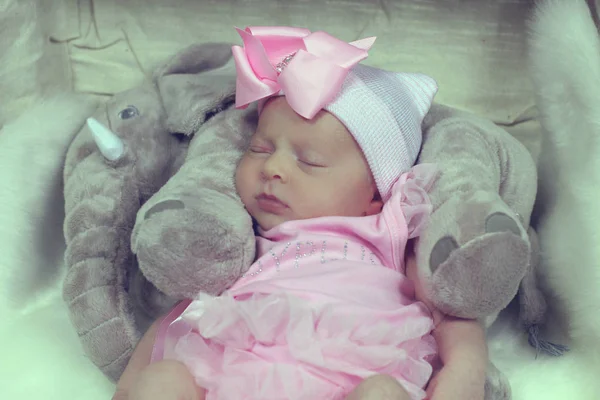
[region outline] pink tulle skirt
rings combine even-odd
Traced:
[[[163,333],[159,332],[160,354],[153,359],[167,358],[176,359],[186,364],[199,386],[207,389],[207,400],[237,400],[344,399],[363,379],[376,374],[386,374],[397,378],[414,400],[425,398],[424,389],[432,373],[431,362],[436,353],[435,342],[431,336],[432,322],[425,307],[419,303],[374,309],[360,302],[354,303],[317,300],[284,293],[233,296],[228,294],[218,297],[202,296],[193,301],[180,304],[163,324]]]

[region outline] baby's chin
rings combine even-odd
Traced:
[[[291,219],[280,216],[272,214],[263,214],[259,215],[253,216],[253,220],[256,228],[260,228],[264,232],[268,231],[276,227],[281,224],[290,220]],[[254,229],[257,231],[258,233],[258,229]]]

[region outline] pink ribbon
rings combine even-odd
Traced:
[[[244,30],[236,28],[243,41],[244,46],[233,46],[232,50],[237,71],[236,90],[236,108],[245,108],[251,103],[283,92],[290,107],[301,116],[310,119],[327,104],[334,99],[350,69],[368,56],[367,52],[377,38],[371,37],[347,43],[321,31],[311,33],[308,29],[289,27],[248,27]]]
[[[151,363],[163,360],[165,355],[165,348],[168,337],[168,331],[171,326],[181,315],[191,303],[191,300],[183,300],[176,305],[163,319],[160,323],[157,331],[155,335],[153,349],[151,355]]]

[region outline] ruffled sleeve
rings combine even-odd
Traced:
[[[396,204],[400,204],[400,210],[393,208],[392,213],[401,212],[405,218],[408,234],[408,239],[414,238],[420,235],[428,220],[432,207],[428,193],[438,177],[438,170],[435,164],[418,164],[409,171],[401,176],[392,188],[392,198],[390,202],[392,207]]]

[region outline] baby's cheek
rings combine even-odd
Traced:
[[[235,181],[235,187],[236,191],[241,198],[242,196],[242,195],[244,191],[244,186],[243,182],[244,182],[242,174],[237,171],[236,170]]]
[[[251,191],[254,179],[252,178],[252,174],[248,164],[242,161],[238,166],[237,170],[236,168],[235,181],[236,191],[243,201],[247,200],[248,196]]]
[[[366,207],[368,203],[367,199],[371,201],[370,191],[369,187],[358,183],[350,177],[346,177],[345,179],[341,179],[335,186],[332,186],[332,191],[336,192],[332,196],[346,211],[348,215],[359,215]]]
[[[304,196],[306,200],[304,209],[311,214],[311,217],[329,216],[338,215],[348,215],[348,206],[351,201],[343,190],[339,190],[334,184],[329,184],[313,188],[312,191],[306,193]]]

